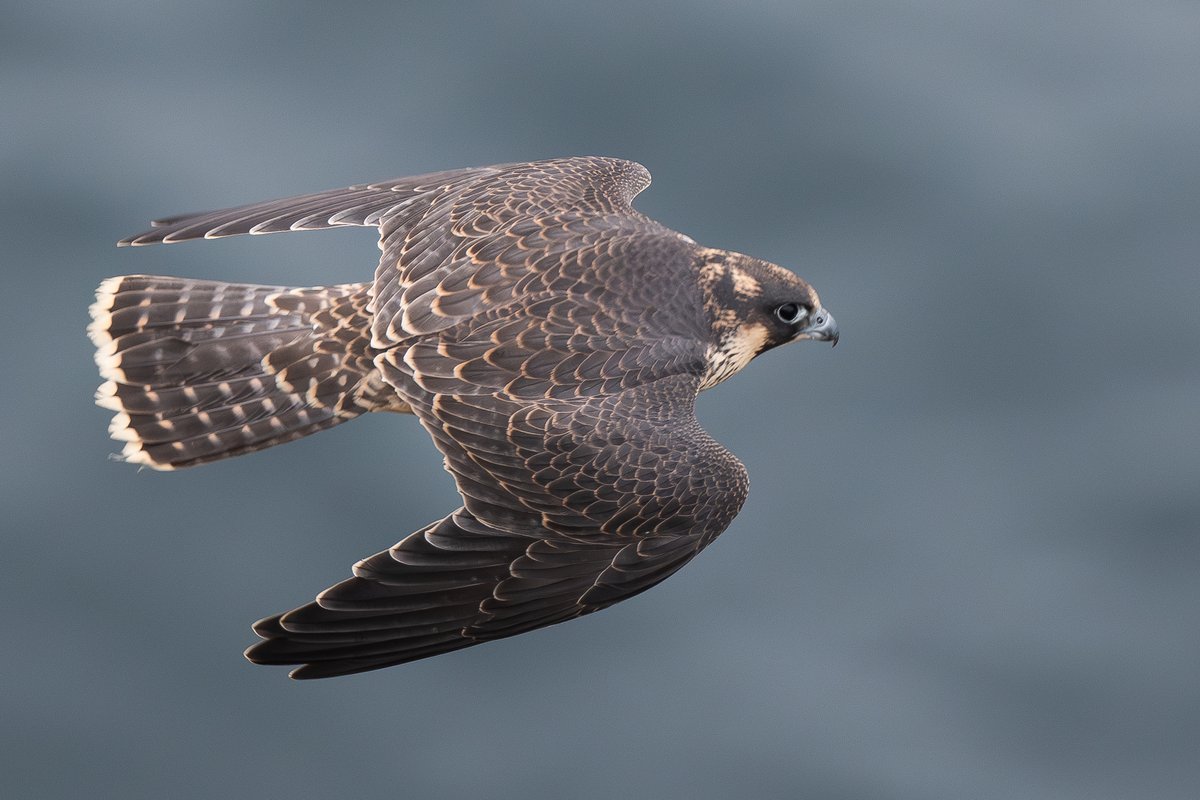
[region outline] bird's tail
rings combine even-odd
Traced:
[[[308,435],[370,410],[408,410],[386,387],[373,364],[366,304],[369,298],[367,283],[300,289],[136,275],[110,278],[99,285],[88,332],[96,348],[96,362],[105,381],[96,393],[97,404],[116,412],[110,427],[111,436],[125,442],[122,459],[162,470],[194,465],[261,449]]]

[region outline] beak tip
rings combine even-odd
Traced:
[[[826,309],[822,308],[817,311],[815,322],[807,331],[812,338],[830,342],[832,346],[836,346],[840,338],[838,326],[833,316]]]

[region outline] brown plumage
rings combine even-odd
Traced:
[[[593,156],[458,170],[157,221],[152,230],[120,242],[129,245],[351,225],[378,226],[382,255],[372,282],[317,288],[266,287],[144,276],[109,278],[98,291],[90,329],[103,379],[97,403],[117,412],[110,429],[130,462],[161,469],[189,466],[277,445],[374,410],[414,413],[439,447],[463,499],[463,507],[354,567],[355,576],[322,592],[315,602],[255,624],[262,640],[246,651],[254,663],[300,665],[291,676],[307,679],[359,672],[417,659],[573,618],[630,597],[671,575],[728,526],[746,498],[748,481],[742,464],[701,429],[692,411],[697,394],[734,374],[765,349],[799,339],[837,340],[837,328],[810,286],[784,269],[750,257],[703,247],[634,211],[629,203],[650,181],[646,169],[630,162]]]

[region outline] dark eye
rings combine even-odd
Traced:
[[[802,320],[807,315],[808,311],[802,306],[796,303],[785,303],[775,309],[775,314],[779,320],[787,324],[795,324]]]

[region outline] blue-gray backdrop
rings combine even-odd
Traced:
[[[9,798],[437,797],[1192,798],[1200,784],[1200,413],[1200,6],[1181,0],[1110,2],[483,3],[79,2],[5,2],[0,37],[2,522],[0,787]],[[455,506],[456,496],[428,439],[410,418],[374,418],[255,456],[165,476],[112,462],[84,323],[94,285],[108,275],[137,272],[294,284],[362,281],[374,268],[374,237],[358,229],[119,251],[112,244],[153,217],[437,169],[572,154],[610,154],[643,161],[656,177],[638,207],[706,244],[744,251],[793,267],[817,287],[843,327],[841,347],[797,346],[774,352],[700,401],[701,421],[748,464],[754,489],[736,524],[689,568],[652,592],[586,620],[375,674],[305,685],[241,659],[252,619],[302,603],[365,557]]]

